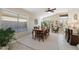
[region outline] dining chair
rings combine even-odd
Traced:
[[[35,33],[35,39],[39,39],[40,42],[40,40],[44,41],[44,32],[41,30],[36,30]]]

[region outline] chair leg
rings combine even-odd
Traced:
[[[44,42],[44,39],[41,40]]]
[[[42,40],[44,43],[44,36],[42,36]]]
[[[41,39],[41,37],[39,37],[39,42]]]

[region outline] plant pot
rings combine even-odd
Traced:
[[[13,44],[17,41],[15,40],[13,40],[9,42],[9,44]]]
[[[13,40],[8,43],[9,47],[9,50],[11,50],[14,43],[15,45],[16,41],[17,40]]]
[[[4,47],[0,47],[0,50],[8,50],[9,46],[8,45]]]

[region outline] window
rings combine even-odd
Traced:
[[[17,18],[10,17],[6,16],[1,16],[2,20],[2,28],[6,28],[10,27],[17,32]]]
[[[25,19],[19,19],[18,22],[18,32],[22,32],[27,31],[27,20]]]
[[[1,16],[2,20],[2,28],[6,28],[10,27],[17,32],[23,32],[27,31],[27,20],[25,19],[17,18],[5,16]]]
[[[16,12],[5,9],[1,9],[3,10],[0,10],[2,15],[1,16],[1,28],[6,28],[10,27],[11,28],[17,32],[23,32],[27,31],[27,20],[26,16],[19,14],[16,13]]]

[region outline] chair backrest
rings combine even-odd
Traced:
[[[69,29],[65,29],[67,30],[66,33],[67,37],[66,35],[67,39],[67,41],[68,43],[70,39],[72,34],[73,34],[73,30]]]
[[[70,44],[76,46],[79,42],[79,36],[75,35],[71,35],[71,37],[69,41]]]
[[[34,29],[39,29],[39,27],[34,27]]]
[[[37,35],[42,35],[43,33],[43,31],[41,30],[36,30],[35,33]]]

